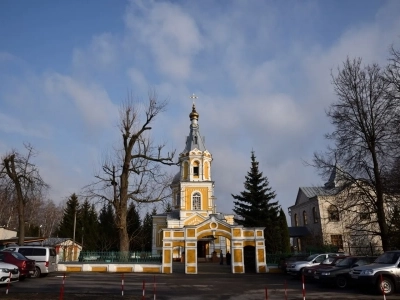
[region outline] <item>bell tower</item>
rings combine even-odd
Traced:
[[[189,115],[190,121],[190,127],[189,134],[186,139],[186,144],[184,149],[179,155],[179,162],[180,170],[175,176],[171,185],[173,197],[173,209],[179,211],[179,218],[181,222],[187,218],[196,214],[207,217],[214,212],[214,182],[212,181],[211,170],[212,156],[205,146],[205,138],[201,136],[198,123],[199,115],[196,110],[195,103],[193,103],[192,110]],[[194,95],[191,98],[195,100]]]

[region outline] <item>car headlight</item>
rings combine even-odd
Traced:
[[[361,271],[360,275],[373,275],[373,273],[374,273],[372,269],[367,269],[362,271]]]
[[[9,269],[4,268],[0,268],[0,272],[9,273],[10,272]]]
[[[325,276],[329,276],[330,274],[330,272],[322,272],[321,275]]]

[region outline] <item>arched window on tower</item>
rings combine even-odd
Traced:
[[[193,162],[193,175],[194,177],[198,177],[199,175],[199,163],[200,162],[197,161]]]
[[[295,227],[299,226],[298,225],[298,215],[296,214],[294,215],[294,219]]]
[[[201,210],[201,194],[198,192],[197,192],[193,194],[192,201],[193,210]]]

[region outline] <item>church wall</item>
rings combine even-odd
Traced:
[[[187,161],[186,160],[183,164],[183,180],[188,180],[189,169],[189,165]]]
[[[209,162],[207,161],[205,162],[204,163],[204,178],[205,180],[209,180],[210,179],[209,172]]]
[[[208,209],[208,199],[209,195],[208,194],[208,188],[206,187],[187,187],[185,190],[185,204],[187,209],[190,210],[192,209],[192,194],[196,191],[200,192],[201,196],[201,204],[202,210],[204,210]]]

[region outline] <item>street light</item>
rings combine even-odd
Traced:
[[[41,236],[41,231],[42,225],[40,225],[39,228],[39,239]]]

